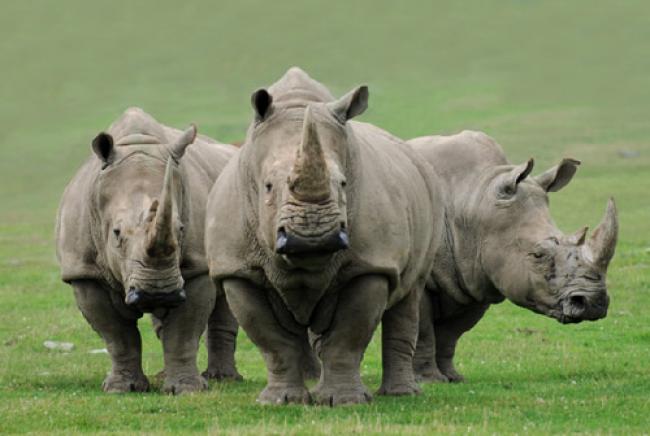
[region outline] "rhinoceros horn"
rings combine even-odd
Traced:
[[[174,201],[173,166],[172,161],[170,158],[167,162],[161,195],[157,205],[149,239],[149,251],[156,251],[160,250],[164,252],[168,251],[174,245],[172,228],[173,220]]]
[[[618,231],[618,227],[617,210],[613,199],[611,197],[608,202],[606,211],[603,219],[587,242],[587,246],[591,252],[593,264],[604,271],[606,269],[614,254],[617,241]]]
[[[301,142],[296,154],[294,164],[289,179],[289,186],[292,193],[298,200],[313,203],[325,201],[330,197],[330,176],[322,147],[320,141],[315,123],[312,117],[312,109],[308,106],[305,112]]]
[[[188,128],[170,145],[170,151],[174,159],[178,161],[183,155],[187,147],[194,142],[197,132],[197,127],[193,124]]]

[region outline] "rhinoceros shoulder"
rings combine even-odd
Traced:
[[[97,250],[93,241],[90,211],[88,205],[91,200],[92,190],[101,167],[100,161],[93,156],[84,163],[67,186],[61,199],[58,211],[55,233],[56,243],[56,252],[59,263],[62,280],[66,282],[77,279],[102,279],[101,269],[97,264]]]
[[[361,170],[355,194],[352,225],[350,232],[353,250],[356,246],[364,248],[358,250],[358,263],[387,272],[392,271],[389,277],[394,284],[389,304],[398,301],[428,275],[437,243],[442,233],[442,199],[431,169],[410,147],[397,137],[373,125],[359,122],[350,122],[359,145],[359,166]],[[383,237],[376,237],[379,231]]]

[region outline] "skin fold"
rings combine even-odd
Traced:
[[[571,235],[563,235],[550,218],[548,193],[557,191],[570,182],[580,162],[566,158],[558,165],[537,176],[531,176],[533,160],[515,166],[508,162],[502,149],[493,139],[481,132],[465,131],[457,135],[420,137],[409,141],[410,145],[425,158],[437,174],[446,194],[445,237],[435,256],[434,267],[427,283],[427,291],[420,304],[420,327],[414,366],[420,379],[432,381],[462,381],[463,377],[455,369],[453,360],[458,339],[481,319],[489,306],[507,299],[518,305],[565,323],[574,323],[606,317],[609,301],[606,284],[607,267],[614,254],[618,230],[617,212],[613,200],[609,200],[603,221],[588,238],[586,227]]]
[[[349,120],[367,109],[368,88],[358,87],[336,101],[327,89],[298,68],[291,68],[277,83],[252,95],[255,116],[239,154],[229,162],[209,195],[206,222],[206,245],[210,274],[218,289],[224,290],[235,317],[264,356],[268,374],[267,385],[257,399],[264,404],[309,403],[331,405],[368,402],[372,397],[361,381],[359,370],[363,354],[379,322],[384,322],[384,370],[380,394],[398,395],[419,393],[411,364],[417,338],[419,299],[430,270],[435,247],[442,235],[442,214],[435,206],[441,199],[431,172],[405,143],[374,126]],[[310,354],[310,341],[322,364],[318,383],[309,393],[304,382],[316,365]]]
[[[207,381],[197,371],[196,358],[200,337],[209,321],[207,340],[209,353],[208,369],[203,375],[216,378],[240,378],[234,364],[234,344],[238,326],[227,306],[223,293],[219,294],[209,277],[204,247],[204,219],[208,190],[237,148],[217,143],[206,137],[197,137],[194,125],[184,132],[164,126],[140,109],[132,107],[92,142],[93,154],[83,165],[66,188],[60,204],[56,229],[57,253],[63,281],[71,285],[79,308],[92,327],[104,340],[112,360],[112,368],[102,387],[107,392],[147,391],[149,383],[142,370],[142,347],[137,323],[146,311],[150,313],[163,347],[165,364],[163,391],[176,394],[207,389]]]

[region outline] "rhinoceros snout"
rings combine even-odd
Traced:
[[[347,230],[342,226],[341,228],[322,236],[312,237],[314,236],[303,236],[287,230],[285,227],[280,227],[277,232],[277,236],[275,249],[276,253],[286,255],[330,254],[340,250],[347,249],[350,244]]]
[[[187,297],[185,291],[182,289],[177,289],[171,292],[148,292],[135,288],[130,288],[126,295],[125,300],[126,305],[138,308],[139,309],[145,311],[153,310],[155,308],[171,308],[176,307],[184,303]]]
[[[597,320],[606,317],[609,304],[609,298],[606,293],[590,294],[578,292],[574,292],[562,301],[562,316],[560,321],[564,323],[576,323],[587,320]]]

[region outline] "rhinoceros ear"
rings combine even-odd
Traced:
[[[93,139],[92,144],[92,148],[94,152],[103,163],[105,168],[111,162],[114,152],[114,143],[113,138],[109,133],[102,132]]]
[[[171,143],[170,149],[173,159],[177,161],[184,155],[186,148],[194,142],[196,138],[197,132],[197,128],[195,124],[191,124],[189,128],[184,131],[172,145]]]
[[[534,166],[534,159],[530,158],[527,162],[516,166],[507,174],[504,181],[499,189],[499,195],[508,197],[513,195],[516,193],[518,184],[524,180],[531,172]]]
[[[259,89],[253,93],[251,97],[251,101],[253,108],[255,112],[256,121],[260,122],[264,120],[269,116],[271,112],[273,99],[266,89]]]
[[[330,110],[339,121],[344,124],[348,120],[363,113],[368,108],[368,100],[369,94],[367,86],[359,86],[342,97],[339,100],[328,103],[327,105]]]
[[[580,163],[580,161],[574,159],[564,158],[560,164],[535,177],[535,179],[546,192],[554,192],[558,191],[568,184],[575,174]]]

